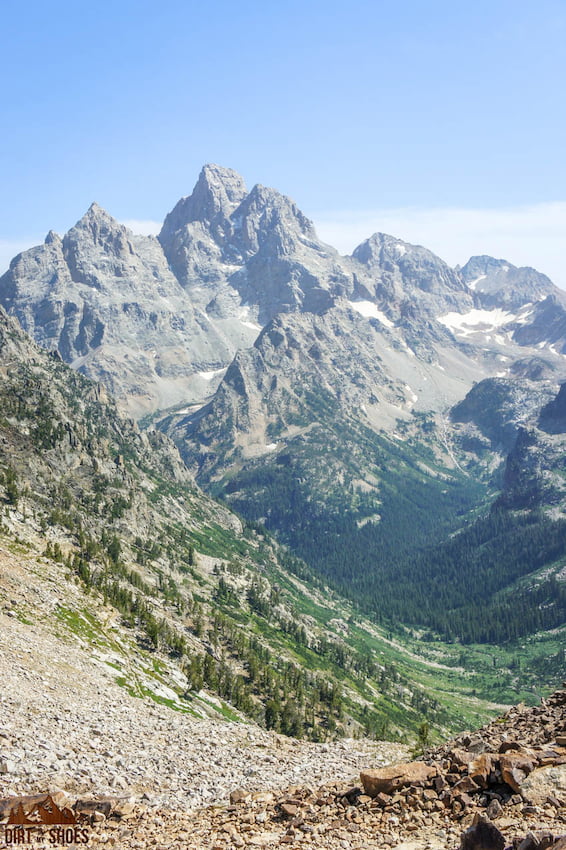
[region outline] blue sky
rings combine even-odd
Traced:
[[[120,221],[159,222],[181,196],[190,193],[203,163],[215,162],[237,169],[250,185],[264,182],[291,196],[315,222],[321,235],[345,252],[377,229],[429,246],[451,263],[465,262],[470,253],[492,253],[519,264],[534,265],[566,288],[566,107],[566,2],[553,0],[472,3],[365,0],[301,0],[220,2],[103,0],[90,4],[56,0],[3,0],[0,59],[3,127],[0,136],[0,266],[21,247],[42,239],[50,228],[65,232],[95,199]]]

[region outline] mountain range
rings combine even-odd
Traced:
[[[134,235],[95,203],[63,238],[50,231],[44,244],[20,254],[0,281],[0,302],[43,347],[56,350],[74,368],[104,383],[135,417],[189,402],[200,403],[213,393],[237,351],[252,349],[262,330],[270,332],[271,322],[289,322],[292,334],[294,317],[307,315],[316,323],[334,315],[337,322],[357,320],[358,334],[378,353],[388,378],[402,382],[392,397],[408,408],[422,409],[460,400],[475,379],[522,368],[516,361],[544,354],[545,368],[561,371],[566,330],[563,294],[543,274],[486,257],[474,257],[462,268],[452,269],[428,250],[382,234],[375,234],[346,258],[318,239],[312,224],[289,198],[260,185],[248,192],[241,178],[230,169],[205,165],[192,194],[178,202],[166,218],[158,238]]]
[[[566,447],[566,295],[540,272],[486,256],[474,256],[462,267],[451,268],[429,250],[377,232],[345,257],[318,239],[314,227],[289,198],[259,184],[248,191],[241,177],[230,169],[207,164],[190,196],[181,199],[166,217],[158,238],[135,235],[95,204],[63,238],[50,231],[44,244],[18,255],[0,280],[0,303],[32,339],[50,352],[49,369],[61,372],[63,362],[97,384],[75,384],[68,397],[109,393],[130,421],[131,439],[146,452],[162,452],[141,465],[165,465],[178,484],[208,491],[209,518],[218,510],[233,531],[242,522],[288,547],[293,568],[304,580],[332,588],[383,628],[401,623],[432,640],[499,645],[563,634],[566,621],[566,479],[563,459]],[[152,490],[126,477],[128,492],[117,511],[130,519],[105,531],[105,546],[126,534],[139,489]],[[98,515],[105,503],[99,477],[112,481],[125,467],[106,459],[83,490],[98,493]],[[77,431],[70,412],[48,430],[27,423],[30,434],[39,431],[45,446]],[[563,659],[538,653],[536,665],[543,676],[557,676]],[[151,529],[161,524],[143,508],[143,548],[152,551]],[[25,362],[39,357],[9,324]],[[40,493],[47,475],[37,463],[33,487]],[[25,389],[19,391],[28,416],[32,415]],[[39,402],[35,411],[53,409],[53,401]],[[163,526],[161,548],[172,545]],[[132,454],[115,444],[116,458]],[[100,415],[82,410],[86,423]],[[17,451],[22,477],[25,450]],[[233,589],[222,586],[224,605]],[[190,545],[198,549],[202,538],[195,534]],[[83,498],[67,483],[72,500]],[[5,473],[6,499],[12,478]],[[13,365],[3,369],[9,382]]]

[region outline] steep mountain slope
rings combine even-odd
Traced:
[[[345,287],[347,276],[334,249],[319,242],[311,224],[289,199],[270,189],[256,185],[248,194],[240,177],[228,169],[206,165],[191,196],[181,201],[167,217],[159,238],[135,236],[95,204],[62,240],[51,231],[43,245],[20,254],[0,281],[0,302],[42,346],[57,350],[67,363],[105,384],[136,416],[183,402],[201,401],[209,395],[238,348],[249,347],[266,321],[281,310],[320,309],[332,302],[330,293]]]
[[[103,389],[67,367],[60,359],[37,348],[10,318],[0,312],[0,443],[1,495],[3,499],[2,545],[28,564],[34,578],[19,583],[6,572],[0,587],[4,606],[25,625],[38,616],[31,587],[45,580],[52,628],[79,639],[97,661],[115,669],[117,681],[134,695],[146,696],[182,711],[252,718],[271,729],[317,739],[364,732],[397,735],[416,729],[425,714],[434,726],[446,730],[479,721],[488,708],[471,697],[471,689],[484,690],[485,670],[471,680],[452,669],[459,661],[450,648],[431,647],[429,656],[407,635],[403,646],[358,614],[352,606],[311,580],[305,565],[285,552],[259,529],[243,525],[237,517],[207,497],[195,485],[172,443],[160,432],[141,433],[132,421],[121,419]],[[77,586],[70,595],[56,589],[69,581]],[[438,672],[439,657],[445,662],[446,683]]]
[[[182,288],[169,269],[156,238],[135,236],[94,203],[83,218],[62,239],[50,232],[45,243],[18,256],[0,282],[3,305],[42,346],[58,350],[62,358],[76,369],[103,383],[117,397],[127,399],[130,410],[137,414],[186,399],[190,394],[188,382],[191,377],[200,390],[207,386],[208,371],[220,368],[232,357],[233,349],[187,299]]]
[[[263,325],[278,313],[299,310],[316,312],[331,305],[333,295],[352,290],[353,282],[336,251],[318,240],[312,224],[291,200],[272,189],[257,184],[248,194],[241,178],[231,170],[207,164],[203,169],[192,195],[181,200],[165,220],[159,239],[169,262],[183,286],[211,315],[232,316],[235,310],[248,306],[254,319]]]
[[[336,587],[378,615],[426,627],[465,641],[501,642],[544,629],[563,627],[566,620],[565,590],[566,534],[564,483],[563,389],[554,401],[555,385],[525,380],[488,379],[475,386],[453,410],[451,422],[416,415],[413,422],[399,420],[396,439],[377,433],[349,415],[328,388],[309,400],[310,421],[300,433],[273,443],[270,454],[253,459],[216,444],[215,434],[225,434],[219,422],[238,422],[244,431],[244,413],[219,393],[212,405],[217,432],[206,432],[207,416],[188,424],[199,439],[200,452],[186,457],[195,464],[200,463],[200,478],[248,518],[262,521]],[[229,417],[224,413],[220,400],[229,405]],[[310,389],[302,374],[306,394]]]
[[[431,628],[449,637],[495,642],[565,624],[562,584],[566,554],[562,506],[553,489],[562,476],[561,439],[537,436],[532,457],[525,452],[532,439],[520,436],[536,424],[542,407],[556,395],[555,382],[492,377],[477,384],[453,410],[451,420],[412,410],[406,386],[389,380],[381,362],[370,359],[377,347],[370,330],[366,349],[359,344],[364,334],[353,326],[361,321],[351,310],[340,317],[340,333],[334,325],[338,307],[308,324],[305,316],[278,318],[260,336],[252,354],[242,353],[232,365],[212,402],[192,417],[165,422],[201,481],[250,519],[262,521],[338,589],[380,615]],[[558,579],[524,585],[525,579],[544,568]],[[530,516],[516,516],[509,508],[529,508]],[[519,505],[517,493],[521,487],[529,497]],[[547,414],[556,430],[561,419]],[[504,487],[490,514],[489,504]],[[478,509],[486,516],[475,521]]]
[[[480,561],[467,558],[469,581],[458,584],[458,565],[463,553],[497,538],[489,558],[494,569],[522,522],[513,512],[513,466],[530,465],[526,434],[534,433],[544,455],[555,437],[537,429],[537,415],[566,378],[566,299],[543,274],[488,257],[474,257],[461,269],[452,269],[427,249],[376,233],[345,258],[319,241],[313,227],[292,201],[273,190],[257,185],[249,192],[235,171],[205,165],[192,194],[180,201],[166,219],[158,240],[134,237],[96,206],[61,240],[50,234],[45,246],[19,256],[0,282],[0,299],[44,345],[57,347],[64,359],[116,390],[136,414],[175,405],[159,423],[174,439],[198,481],[254,522],[262,521],[324,578],[379,616],[400,619],[470,640],[497,633],[502,640],[517,629],[471,622],[489,594],[507,593],[534,571],[551,566],[551,544],[541,560],[518,557],[494,585],[484,581]],[[546,478],[560,479],[559,455],[550,453],[552,470],[537,460],[532,487],[545,498],[525,507],[547,513],[527,519],[530,530],[552,541],[562,509],[559,501],[548,515]],[[545,619],[522,617],[531,630]],[[547,603],[531,596],[536,610]],[[447,628],[453,613],[456,630]]]

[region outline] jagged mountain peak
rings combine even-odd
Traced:
[[[230,204],[237,205],[247,193],[245,182],[241,175],[233,169],[211,163],[204,165],[200,173],[193,195],[197,192],[205,191],[210,195],[217,198],[226,197]]]
[[[94,216],[102,216],[107,215],[106,210],[102,207],[94,200],[90,205],[87,211],[87,215]]]
[[[436,317],[446,310],[464,311],[471,308],[472,302],[468,289],[457,272],[431,251],[421,246],[411,244],[390,235],[377,232],[354,249],[352,260],[359,265],[360,272],[356,271],[359,296],[373,298],[387,314],[396,315],[400,321],[410,323],[416,328],[427,317]]]
[[[387,264],[393,263],[397,266],[411,266],[416,263],[420,269],[439,269],[446,270],[453,274],[453,270],[439,257],[427,248],[407,242],[397,237],[380,232],[376,232],[358,246],[352,254],[353,258],[370,267],[378,265],[387,268]]]
[[[381,232],[375,232],[354,249],[353,255],[364,263],[369,255],[382,250],[393,252],[396,251],[398,256],[402,256],[409,250],[421,249],[421,246],[412,245],[397,237]]]
[[[530,267],[518,267],[504,259],[497,259],[487,255],[472,256],[459,271],[462,278],[469,288],[476,294],[478,301],[482,307],[500,307],[517,309],[528,303],[544,301],[549,295],[560,295],[560,291],[546,275]]]
[[[100,286],[96,276],[91,268],[88,272],[85,267],[99,264],[92,254],[93,250],[97,254],[102,250],[104,259],[112,257],[121,264],[128,263],[135,252],[131,241],[132,233],[95,202],[93,203],[82,218],[63,237],[63,250],[74,280],[93,286]],[[123,268],[118,274],[124,274]]]
[[[174,208],[166,217],[159,238],[165,246],[175,232],[193,222],[200,222],[215,225],[217,231],[248,193],[243,178],[234,170],[213,164],[206,164],[202,169],[192,193],[188,196],[181,198]]]
[[[85,230],[91,230],[97,227],[104,227],[116,231],[123,231],[125,232],[129,229],[112,216],[94,200],[86,212],[71,229],[71,233],[76,227]]]
[[[512,265],[504,259],[498,259],[488,255],[473,255],[464,266],[459,269],[462,276],[466,283],[469,283],[481,275],[485,275],[489,273],[502,270],[505,271]]]
[[[46,236],[44,242],[46,245],[59,244],[63,241],[62,240],[59,234],[52,230],[50,230]]]
[[[289,254],[296,250],[300,244],[320,251],[321,245],[318,239],[312,221],[305,216],[293,200],[272,188],[257,183],[232,215],[233,229],[232,240],[244,257],[253,255],[264,245],[279,255]]]

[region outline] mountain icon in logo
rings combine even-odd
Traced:
[[[18,805],[11,809],[7,823],[11,825],[37,825],[41,824],[60,825],[77,824],[77,817],[73,810],[66,807],[60,808],[49,793],[42,799],[35,802],[29,811],[25,811],[21,799]]]

